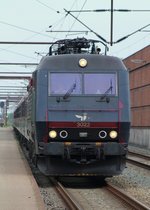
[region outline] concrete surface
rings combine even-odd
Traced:
[[[38,187],[29,167],[22,153],[21,152],[18,142],[16,141],[11,128],[0,128],[0,210],[45,210],[44,204],[39,191]]]

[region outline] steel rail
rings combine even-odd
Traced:
[[[83,209],[75,200],[68,192],[58,181],[53,178],[50,178],[50,180],[54,185],[57,191],[62,198],[66,205],[68,206],[69,210],[83,210]]]
[[[150,161],[150,156],[137,153],[133,152],[130,152],[129,150],[128,154],[134,157],[133,158],[133,160],[131,156],[130,158],[130,156],[126,158],[127,162],[135,165],[145,169],[150,170],[150,164],[146,164],[142,162],[141,162],[138,160],[134,159],[134,158],[138,157],[136,158],[141,158],[141,160],[148,161]]]
[[[138,210],[150,210],[150,208],[137,200],[131,196],[127,195],[127,194],[117,187],[109,183],[105,183],[107,184],[106,187],[108,190],[116,196],[120,198],[122,200],[129,206],[133,209]]]
[[[150,156],[149,155],[145,155],[138,153],[130,151],[128,151],[129,156],[130,154],[134,156],[142,158],[148,160],[150,160]]]
[[[143,163],[137,161],[129,158],[126,158],[127,162],[135,165],[145,169],[150,170],[150,165]]]

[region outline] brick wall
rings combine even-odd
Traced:
[[[134,127],[150,127],[150,45],[123,60],[124,64],[125,64],[129,71],[130,84],[131,112],[131,126]]]

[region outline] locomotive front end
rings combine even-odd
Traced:
[[[37,87],[37,102],[36,114],[37,121],[43,121],[43,128],[37,122],[37,133],[40,137],[38,143],[38,152],[40,156],[38,161],[38,165],[42,172],[48,175],[84,176],[87,175],[106,176],[110,176],[120,174],[125,166],[125,159],[127,151],[130,124],[129,101],[128,73],[120,60],[113,57],[97,55],[79,55],[58,55],[54,57],[46,58],[41,66],[42,70],[39,70],[37,81],[39,80],[39,87]]]

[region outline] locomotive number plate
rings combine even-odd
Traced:
[[[90,127],[90,123],[88,122],[77,122],[77,127],[88,128]]]

